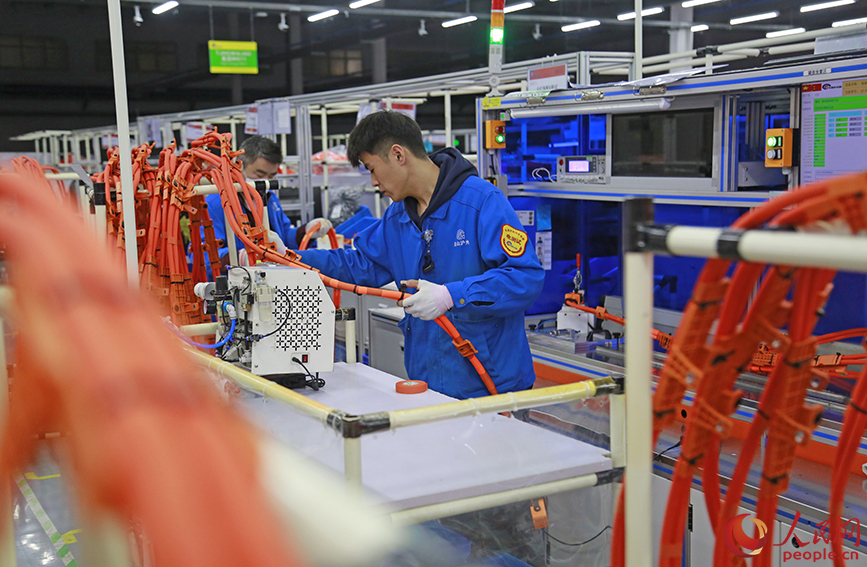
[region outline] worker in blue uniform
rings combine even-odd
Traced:
[[[278,252],[283,253],[287,247],[297,249],[304,236],[316,223],[320,223],[320,227],[311,237],[311,242],[320,237],[325,236],[332,227],[332,222],[323,218],[316,218],[306,224],[304,232],[295,229],[284,213],[278,197],[270,190],[265,193],[264,201],[267,208],[271,234],[268,240],[276,241]],[[279,146],[271,139],[261,136],[255,135],[249,137],[242,143],[241,148],[245,152],[240,156],[244,174],[249,181],[274,179],[283,160],[282,152]],[[212,220],[216,238],[226,242],[225,219],[219,194],[210,194],[205,199],[211,220]],[[242,241],[235,236],[240,260],[246,257]],[[222,259],[227,255],[228,248],[224,246],[218,251]],[[246,207],[245,201],[241,199],[242,206]]]
[[[536,379],[524,326],[524,311],[531,306],[543,288],[544,271],[515,212],[501,191],[478,176],[476,168],[452,147],[426,155],[419,126],[408,116],[386,110],[368,115],[353,129],[348,142],[348,158],[356,168],[361,162],[370,172],[372,185],[396,202],[386,210],[383,219],[359,233],[353,240],[354,250],[319,250],[302,252],[303,261],[331,277],[360,285],[380,287],[392,281],[419,290],[402,301],[407,315],[399,324],[405,335],[405,364],[410,378],[426,381],[431,389],[459,399],[488,395],[486,388],[471,363],[458,352],[448,335],[432,320],[445,313],[463,337],[478,350],[477,356],[491,377],[499,393],[529,389]]]

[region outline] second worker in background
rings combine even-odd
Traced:
[[[272,140],[262,136],[254,135],[247,138],[239,148],[245,151],[240,157],[245,178],[249,181],[274,179],[283,160],[281,148]],[[279,239],[278,252],[282,254],[286,247],[294,249],[298,248],[306,232],[318,222],[321,226],[311,237],[311,241],[325,235],[333,226],[327,219],[317,218],[307,223],[304,230],[295,229],[284,213],[278,196],[268,189],[262,198],[268,215],[272,242],[274,233]],[[211,194],[205,198],[214,228],[216,238],[226,241],[225,219],[219,194]],[[242,241],[236,237],[236,242],[242,264],[246,264],[246,253]],[[228,250],[225,246],[220,249],[221,258],[225,256]],[[242,198],[242,206],[246,206]]]

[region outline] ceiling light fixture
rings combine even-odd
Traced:
[[[841,6],[854,4],[856,0],[836,0],[830,2],[822,3],[818,4],[808,5],[800,7],[800,11],[801,13],[832,8]]]
[[[867,17],[863,18],[860,18],[849,20],[834,22],[831,26],[835,28],[840,27],[845,27],[849,26],[863,23],[867,23]]]
[[[442,23],[442,27],[447,28],[475,21],[478,19],[476,15],[471,15],[460,18],[443,22]]]
[[[685,8],[708,4],[720,1],[721,0],[687,0],[683,1],[681,5]]]
[[[310,22],[315,22],[321,20],[326,19],[339,14],[339,10],[335,9],[330,9],[323,12],[311,15],[306,19]]]
[[[289,27],[289,26],[286,21],[286,14],[281,12],[280,17],[280,21],[278,24],[278,30],[282,32],[284,32],[288,31]]]
[[[774,38],[803,33],[806,31],[805,28],[795,28],[791,29],[769,32],[766,34],[766,38]]]
[[[598,20],[588,20],[590,21],[585,21],[567,25],[561,27],[561,32],[569,32],[588,28],[598,26],[602,23]]]
[[[764,13],[751,16],[742,17],[738,18],[734,18],[730,20],[730,25],[737,25],[747,23],[775,18],[779,16],[779,12],[773,11],[775,12]]]
[[[505,7],[503,11],[505,15],[506,14],[513,12],[530,8],[535,6],[535,3],[532,1],[527,1],[523,2],[517,4]]]
[[[168,11],[178,6],[178,1],[174,0],[169,1],[159,5],[152,9],[152,14],[158,15]]]
[[[134,15],[133,20],[136,26],[139,27],[144,22],[143,18],[141,14],[140,8],[137,4],[134,7]]]
[[[379,2],[381,0],[358,0],[349,4],[349,9],[355,9]]]
[[[690,31],[693,33],[709,30],[709,26],[705,24],[697,24],[699,25],[695,25],[691,26]]]
[[[642,17],[654,15],[664,12],[664,7],[652,7],[654,8],[643,9],[641,12]],[[618,20],[623,21],[635,19],[637,13],[633,12],[618,15],[617,18]]]
[[[425,23],[425,19],[421,19],[420,22],[420,26],[417,31],[418,35],[422,37],[428,34],[428,31],[426,30]]]

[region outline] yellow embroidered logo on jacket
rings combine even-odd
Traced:
[[[516,257],[520,256],[524,253],[528,239],[528,235],[524,232],[507,225],[502,225],[500,244],[506,254],[512,257]]]

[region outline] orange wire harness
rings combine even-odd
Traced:
[[[164,327],[151,301],[129,289],[124,270],[69,207],[30,179],[0,176],[0,206],[7,212],[0,226],[0,241],[6,250],[19,332],[18,361],[7,420],[0,441],[0,477],[5,478],[34,459],[38,432],[59,431],[67,433],[70,460],[75,473],[79,505],[90,514],[107,514],[140,525],[153,547],[154,566],[223,567],[253,565],[280,567],[301,565],[259,482],[259,457],[255,430],[226,405],[202,370],[192,364],[178,340]],[[9,522],[12,516],[4,514],[0,522]]]
[[[785,491],[797,446],[807,442],[820,416],[818,408],[804,404],[808,388],[823,388],[830,374],[843,374],[847,364],[864,364],[865,355],[816,356],[817,344],[863,335],[863,328],[812,338],[813,329],[829,295],[834,272],[830,270],[761,265],[745,262],[738,264],[731,278],[726,277],[732,262],[709,258],[700,275],[677,332],[670,341],[669,354],[661,372],[653,400],[653,446],[664,428],[672,424],[687,388],[696,392],[692,410],[688,415],[663,526],[659,567],[680,566],[683,534],[688,511],[689,491],[694,475],[701,471],[704,493],[710,519],[716,533],[714,566],[744,565],[744,558],[733,556],[723,541],[724,529],[737,512],[749,470],[764,431],[768,433],[756,516],[769,527],[768,540],[773,541],[773,524],[778,496]],[[768,202],[741,217],[731,228],[804,227],[827,221],[844,220],[854,234],[867,226],[867,174],[857,174],[820,182],[794,190]],[[737,377],[746,370],[759,370],[771,373],[723,503],[718,474],[718,448],[732,429],[732,417],[742,394],[734,388]],[[867,425],[867,417],[849,404],[834,469],[838,481],[846,476],[857,442]],[[612,566],[624,566],[623,494],[621,490],[614,526]],[[831,518],[839,527],[843,481],[832,484]],[[867,388],[859,381],[851,403],[867,402]],[[756,555],[754,566],[770,565],[770,553]],[[707,342],[713,323],[718,324],[712,341]],[[750,294],[757,284],[760,290],[751,301]],[[793,288],[792,303],[785,299]]]
[[[306,250],[313,235],[318,231],[322,224],[318,222],[309,229],[305,234],[299,246],[300,251]],[[327,233],[332,249],[338,249],[339,245],[335,230],[332,227]],[[333,302],[336,308],[340,307],[341,293],[339,289],[335,289],[333,296]]]
[[[357,294],[378,296],[399,301],[408,295],[404,292],[354,285],[331,278],[303,263],[299,254],[289,248],[283,255],[277,252],[275,243],[267,241],[267,232],[262,227],[262,201],[258,194],[248,188],[241,173],[239,162],[234,160],[238,154],[229,150],[230,135],[214,131],[193,142],[191,152],[193,156],[215,165],[204,174],[219,188],[223,207],[227,212],[228,225],[244,244],[252,265],[260,260],[316,271],[326,286],[339,290],[350,291]],[[477,351],[468,340],[463,339],[450,320],[444,315],[434,320],[451,338],[455,346],[476,370],[489,393],[494,396],[498,393],[492,380],[476,356]],[[233,182],[241,182],[247,204],[253,215],[252,223],[242,209]],[[219,149],[219,157],[206,148]]]

